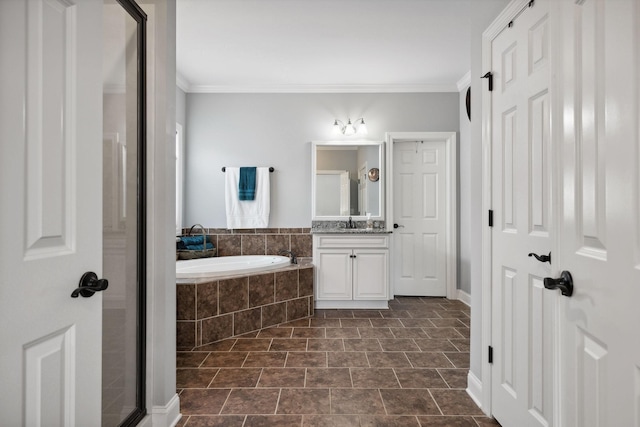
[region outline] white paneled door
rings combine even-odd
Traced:
[[[396,295],[430,296],[447,296],[448,270],[448,229],[449,219],[447,197],[456,197],[450,195],[448,186],[449,174],[447,143],[444,138],[440,140],[410,141],[393,141],[393,220],[397,227],[394,231],[393,268],[393,286]]]
[[[30,1],[0,1],[0,197],[0,376],[3,385],[0,392],[0,424],[10,426],[99,426],[101,410],[101,379],[102,297],[99,292],[91,298],[70,298],[84,272],[92,271],[101,275],[102,250],[102,1],[32,0]]]
[[[551,264],[528,254],[547,255],[551,252],[550,137],[550,75],[548,2],[538,0],[519,15],[493,39],[491,46],[493,89],[491,93],[492,165],[492,207],[493,211],[492,252],[492,411],[497,420],[504,426],[553,426],[553,369],[555,316],[559,297],[554,291],[544,290],[543,279],[551,274]]]
[[[578,2],[564,0],[559,7],[562,39],[559,81],[563,94],[558,112],[559,122],[558,178],[562,201],[558,218],[558,269],[571,272],[575,288],[572,298],[562,298],[561,313],[560,365],[561,379],[561,425],[568,427],[640,426],[640,215],[639,70],[640,50],[640,6],[637,0],[586,0]]]

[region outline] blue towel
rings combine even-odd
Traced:
[[[202,244],[198,245],[186,245],[185,248],[187,250],[203,250]],[[207,243],[206,245],[206,249],[213,249],[214,247],[212,243]]]
[[[240,167],[240,172],[238,190],[238,195],[239,200],[255,200],[256,182],[256,167]]]
[[[181,242],[185,245],[198,245],[196,244],[202,245],[203,243],[204,236],[200,235],[201,236],[184,236],[180,237],[180,242]],[[210,239],[208,235],[206,238],[206,242],[210,242]]]

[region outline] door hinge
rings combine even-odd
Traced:
[[[489,91],[493,91],[493,73],[489,71],[484,75],[480,78],[487,78],[488,80],[488,89]]]
[[[492,346],[488,346],[488,363],[492,364],[493,362],[493,350]]]
[[[493,227],[493,210],[489,210],[488,213],[488,223],[489,227]]]

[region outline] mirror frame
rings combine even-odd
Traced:
[[[338,215],[332,216],[320,216],[316,215],[316,183],[317,147],[347,147],[370,146],[378,147],[379,179],[377,182],[380,190],[379,199],[379,215],[371,216],[372,220],[384,220],[384,214],[386,205],[385,200],[385,194],[386,182],[385,178],[386,174],[384,159],[385,152],[384,147],[384,141],[360,140],[350,141],[338,140],[334,141],[311,141],[311,183],[312,181],[311,195],[312,221],[330,221],[347,220],[350,216],[342,216]],[[366,215],[354,215],[350,217],[355,220],[366,220]]]

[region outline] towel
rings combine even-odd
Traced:
[[[200,245],[186,245],[184,249],[189,250],[203,250],[203,248],[202,244],[198,244]],[[206,245],[206,249],[213,249],[214,247],[212,243],[207,243]]]
[[[227,222],[227,229],[250,228],[267,228],[268,226],[270,207],[270,175],[268,167],[256,167],[255,192],[255,196],[254,200],[239,200],[238,192],[240,171],[238,167],[227,167],[225,175],[225,195]]]
[[[185,245],[201,245],[203,244],[204,236],[184,236],[180,237],[180,242],[181,242]],[[211,242],[210,237],[206,235],[206,242]]]
[[[239,200],[255,200],[256,182],[256,167],[241,167],[240,170],[239,183],[238,190]]]

